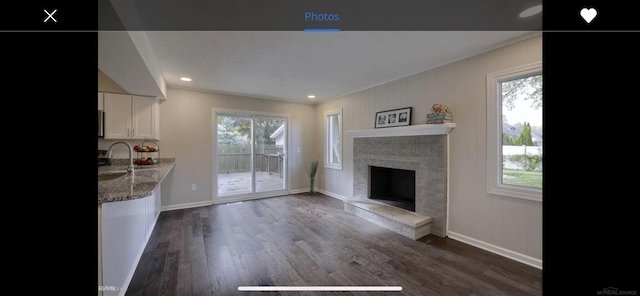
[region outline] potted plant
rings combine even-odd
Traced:
[[[310,179],[310,187],[309,194],[311,195],[315,194],[314,180],[318,167],[319,163],[319,159],[320,153],[318,153],[318,155],[315,161],[312,161],[310,165],[307,165],[306,161],[305,163],[305,167],[307,172]]]

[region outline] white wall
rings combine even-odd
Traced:
[[[350,198],[353,191],[353,139],[346,135],[346,130],[373,129],[375,112],[413,106],[411,124],[424,124],[433,103],[441,102],[449,106],[457,127],[450,133],[450,232],[462,235],[482,244],[522,255],[541,260],[542,256],[542,203],[487,194],[486,111],[486,74],[492,72],[542,60],[542,36],[538,35],[531,38],[443,66],[342,97],[317,106],[315,118],[317,122],[316,147],[324,147],[324,111],[343,107],[343,134],[345,138],[343,149],[343,171],[321,168],[318,174],[317,186],[331,193]]]
[[[305,155],[311,155],[306,151],[314,151],[316,125],[313,120],[315,107],[311,105],[291,103],[214,93],[172,88],[167,88],[167,101],[160,102],[160,133],[162,157],[175,158],[176,163],[171,178],[167,177],[168,184],[163,184],[162,207],[193,203],[212,201],[212,109],[217,108],[247,110],[253,111],[290,114],[289,130],[288,167],[290,182],[290,190],[308,188],[308,181],[302,160],[301,153],[297,153],[298,146]],[[197,184],[197,191],[193,192],[189,189],[191,184]]]

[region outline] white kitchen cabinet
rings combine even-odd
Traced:
[[[132,200],[104,203],[101,205],[102,209],[102,235],[101,239],[102,245],[102,285],[106,287],[113,287],[116,289],[106,289],[103,294],[106,296],[111,295],[120,295],[120,291],[126,290],[142,253],[146,243],[145,214],[145,199],[136,199]]]
[[[104,110],[104,93],[98,92],[98,105],[97,110]]]
[[[105,296],[125,294],[160,213],[160,203],[161,197],[160,186],[156,191],[148,197],[123,201],[102,203],[98,209],[99,225],[98,229],[99,257],[98,285],[104,288],[100,291]]]
[[[158,186],[155,192],[150,196],[145,198],[146,204],[145,208],[146,218],[145,216],[146,226],[146,239],[148,240],[159,216],[161,211],[161,186]]]
[[[123,94],[105,93],[104,98],[105,124],[105,139],[146,139],[144,138],[159,140],[158,101],[155,97],[149,97]]]
[[[158,113],[158,103],[157,99],[152,97],[132,96],[132,138],[139,139],[143,139],[147,138],[152,139],[158,139],[158,119],[157,121]]]
[[[132,110],[131,95],[107,93],[104,94],[105,128],[105,139],[131,139],[131,124],[132,116],[131,118]]]

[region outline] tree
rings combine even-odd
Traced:
[[[502,145],[515,145],[514,140],[510,135],[505,132],[503,132],[502,143]]]
[[[219,116],[217,119],[218,138],[218,142],[222,144],[229,145],[236,145],[248,143],[249,139],[248,134],[243,133],[244,127],[248,126],[250,132],[250,122],[246,119],[239,118],[226,116]]]
[[[272,139],[271,136],[284,122],[281,120],[271,120],[273,119],[265,120],[260,119],[255,121],[256,127],[256,137],[258,141],[267,144],[275,144],[275,139]]]
[[[533,140],[531,134],[531,128],[529,123],[525,122],[521,133],[516,140],[518,146],[519,145],[534,146]]]
[[[503,103],[510,111],[515,107],[514,102],[518,97],[532,102],[531,107],[535,109],[542,107],[542,75],[538,75],[504,82],[502,84],[502,93]]]
[[[237,144],[247,142],[251,139],[251,128],[252,120],[249,118],[234,117],[226,116],[219,116],[217,120],[218,126],[218,134],[221,142],[227,144]],[[275,144],[275,139],[271,139],[270,136],[283,124],[283,120],[263,119],[254,120],[256,126],[255,127],[256,140],[261,143],[270,144]]]

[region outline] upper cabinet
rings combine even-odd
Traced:
[[[158,102],[157,98],[153,97],[108,93],[104,93],[105,129],[105,139],[150,139],[159,140],[159,129]]]
[[[132,139],[132,126],[131,122],[132,110],[132,96],[130,95],[106,93],[104,95],[104,102],[105,134],[104,139]]]
[[[158,129],[158,100],[154,97],[132,96],[132,134],[133,138],[145,139],[146,138],[159,140]]]

